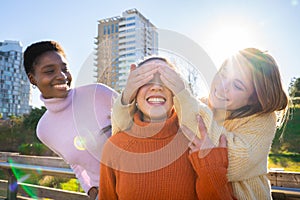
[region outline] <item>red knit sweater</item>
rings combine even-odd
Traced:
[[[231,187],[228,183],[226,175],[228,162],[227,159],[227,150],[224,148],[215,148],[204,158],[199,159],[197,151],[189,156],[188,149],[189,142],[179,129],[178,120],[175,111],[170,118],[166,122],[156,123],[147,123],[140,120],[140,114],[136,113],[134,117],[134,124],[129,131],[119,133],[111,137],[104,146],[101,163],[100,178],[99,199],[111,199],[132,200],[139,199],[143,200],[158,199],[164,200],[169,199],[182,199],[186,200],[199,199],[233,199]]]

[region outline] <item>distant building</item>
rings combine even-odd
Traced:
[[[4,42],[0,42],[0,114],[3,119],[7,119],[10,115],[19,116],[30,112],[31,108],[29,104],[30,102],[30,84],[27,78],[27,76],[22,66],[22,47],[19,41],[9,41],[5,40]]]
[[[158,54],[158,34],[155,26],[139,12],[135,9],[130,10],[127,10],[120,16],[103,19],[98,21],[98,35],[96,38],[96,59],[97,82],[104,83],[118,91],[121,91],[125,86],[130,68],[130,64],[142,59],[147,56]]]

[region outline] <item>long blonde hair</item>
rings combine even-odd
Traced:
[[[263,114],[270,113],[276,111],[281,111],[287,109],[288,99],[286,94],[283,89],[280,73],[276,62],[273,57],[266,52],[263,52],[258,49],[254,48],[248,48],[240,51],[234,56],[229,59],[234,59],[238,62],[247,63],[241,67],[249,67],[252,74],[254,90],[254,92],[250,98],[254,104],[248,105],[238,109],[232,112],[228,119],[239,118],[249,116],[253,114]],[[227,59],[223,65],[225,65],[228,61]]]

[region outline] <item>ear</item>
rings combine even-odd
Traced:
[[[31,84],[36,85],[36,81],[33,74],[31,73],[26,74],[28,75],[29,80]]]

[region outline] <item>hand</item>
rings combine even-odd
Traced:
[[[95,200],[98,194],[98,191],[97,187],[93,187],[88,191],[88,195],[90,199]]]
[[[200,115],[197,115],[198,127],[200,134],[201,138],[198,138],[195,133],[193,133],[190,129],[185,126],[182,126],[181,128],[184,133],[191,142],[189,143],[190,153],[191,153],[202,150],[201,151],[201,155],[198,155],[202,157],[203,157],[207,155],[212,148],[215,148],[215,146],[211,140],[208,136],[207,130],[202,118]],[[227,142],[226,137],[225,135],[221,135],[219,141],[219,146],[217,147],[222,147],[226,148],[227,146]]]
[[[147,83],[151,80],[153,79],[154,75],[158,70],[158,66],[153,65],[149,66],[148,67],[146,62],[142,67],[137,68],[135,64],[131,64],[130,69],[129,77],[128,78],[125,89],[124,88],[122,99],[122,103],[126,105],[131,103],[135,97],[137,92],[139,88]]]
[[[158,70],[158,71],[160,74],[160,78],[164,85],[172,91],[174,95],[178,94],[179,92],[185,88],[185,85],[183,80],[177,72],[169,66],[167,66],[161,65]]]

